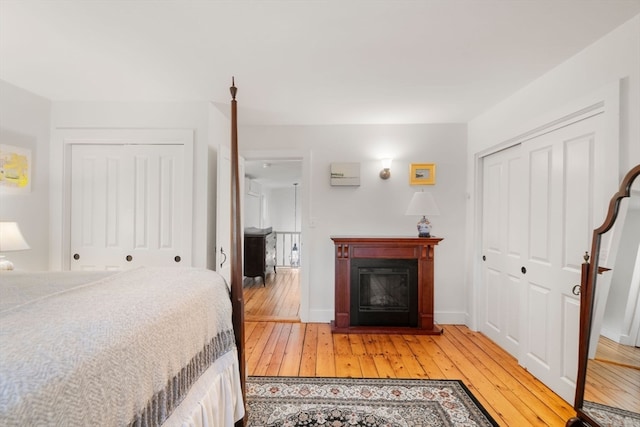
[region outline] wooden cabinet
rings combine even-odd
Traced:
[[[271,272],[276,273],[276,234],[270,227],[265,229],[251,228],[246,228],[244,235],[244,276],[249,277],[261,277],[264,285],[266,282],[266,275]]]
[[[434,259],[435,247],[443,238],[370,237],[334,236],[335,254],[335,319],[331,323],[332,331],[339,333],[406,333],[436,335],[442,333],[442,328],[434,323]],[[417,310],[418,319],[416,327],[371,326],[351,325],[351,270],[353,261],[359,259],[385,260],[396,259],[406,259],[417,260]]]

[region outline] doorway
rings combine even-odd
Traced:
[[[271,229],[276,237],[275,262],[275,274],[267,274],[264,283],[261,278],[245,277],[243,283],[245,306],[245,319],[251,321],[300,321],[301,270],[305,267],[302,261],[302,212],[303,184],[302,186],[303,164],[302,159],[289,157],[254,157],[245,154],[243,206],[243,228]]]

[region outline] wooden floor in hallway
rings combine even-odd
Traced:
[[[251,278],[245,277],[243,283],[245,307],[245,320],[277,321],[284,322],[299,322],[300,291],[299,276],[299,269],[283,267],[278,267],[275,274],[271,273],[266,276],[266,283],[263,284],[261,277]]]
[[[322,377],[452,379],[462,380],[472,393],[501,426],[564,426],[566,420],[575,414],[571,405],[563,400],[519,365],[515,359],[482,334],[461,325],[442,325],[445,333],[441,336],[373,334],[332,334],[329,324],[296,322],[299,309],[298,269],[279,269],[276,275],[269,275],[265,286],[257,279],[245,287],[246,320],[245,327],[247,374],[251,376],[295,376]]]

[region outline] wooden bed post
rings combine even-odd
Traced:
[[[239,361],[239,370],[243,399],[246,409],[246,367],[244,347],[244,308],[243,289],[242,256],[241,212],[240,197],[239,157],[237,127],[237,102],[235,98],[237,91],[233,77],[230,89],[232,97],[231,104],[231,200],[231,243],[232,247],[231,256],[231,293],[234,329]],[[246,414],[244,419],[237,421],[236,426],[245,426]]]

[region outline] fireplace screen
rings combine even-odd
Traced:
[[[351,326],[417,326],[417,260],[371,259],[352,259],[351,264]]]

